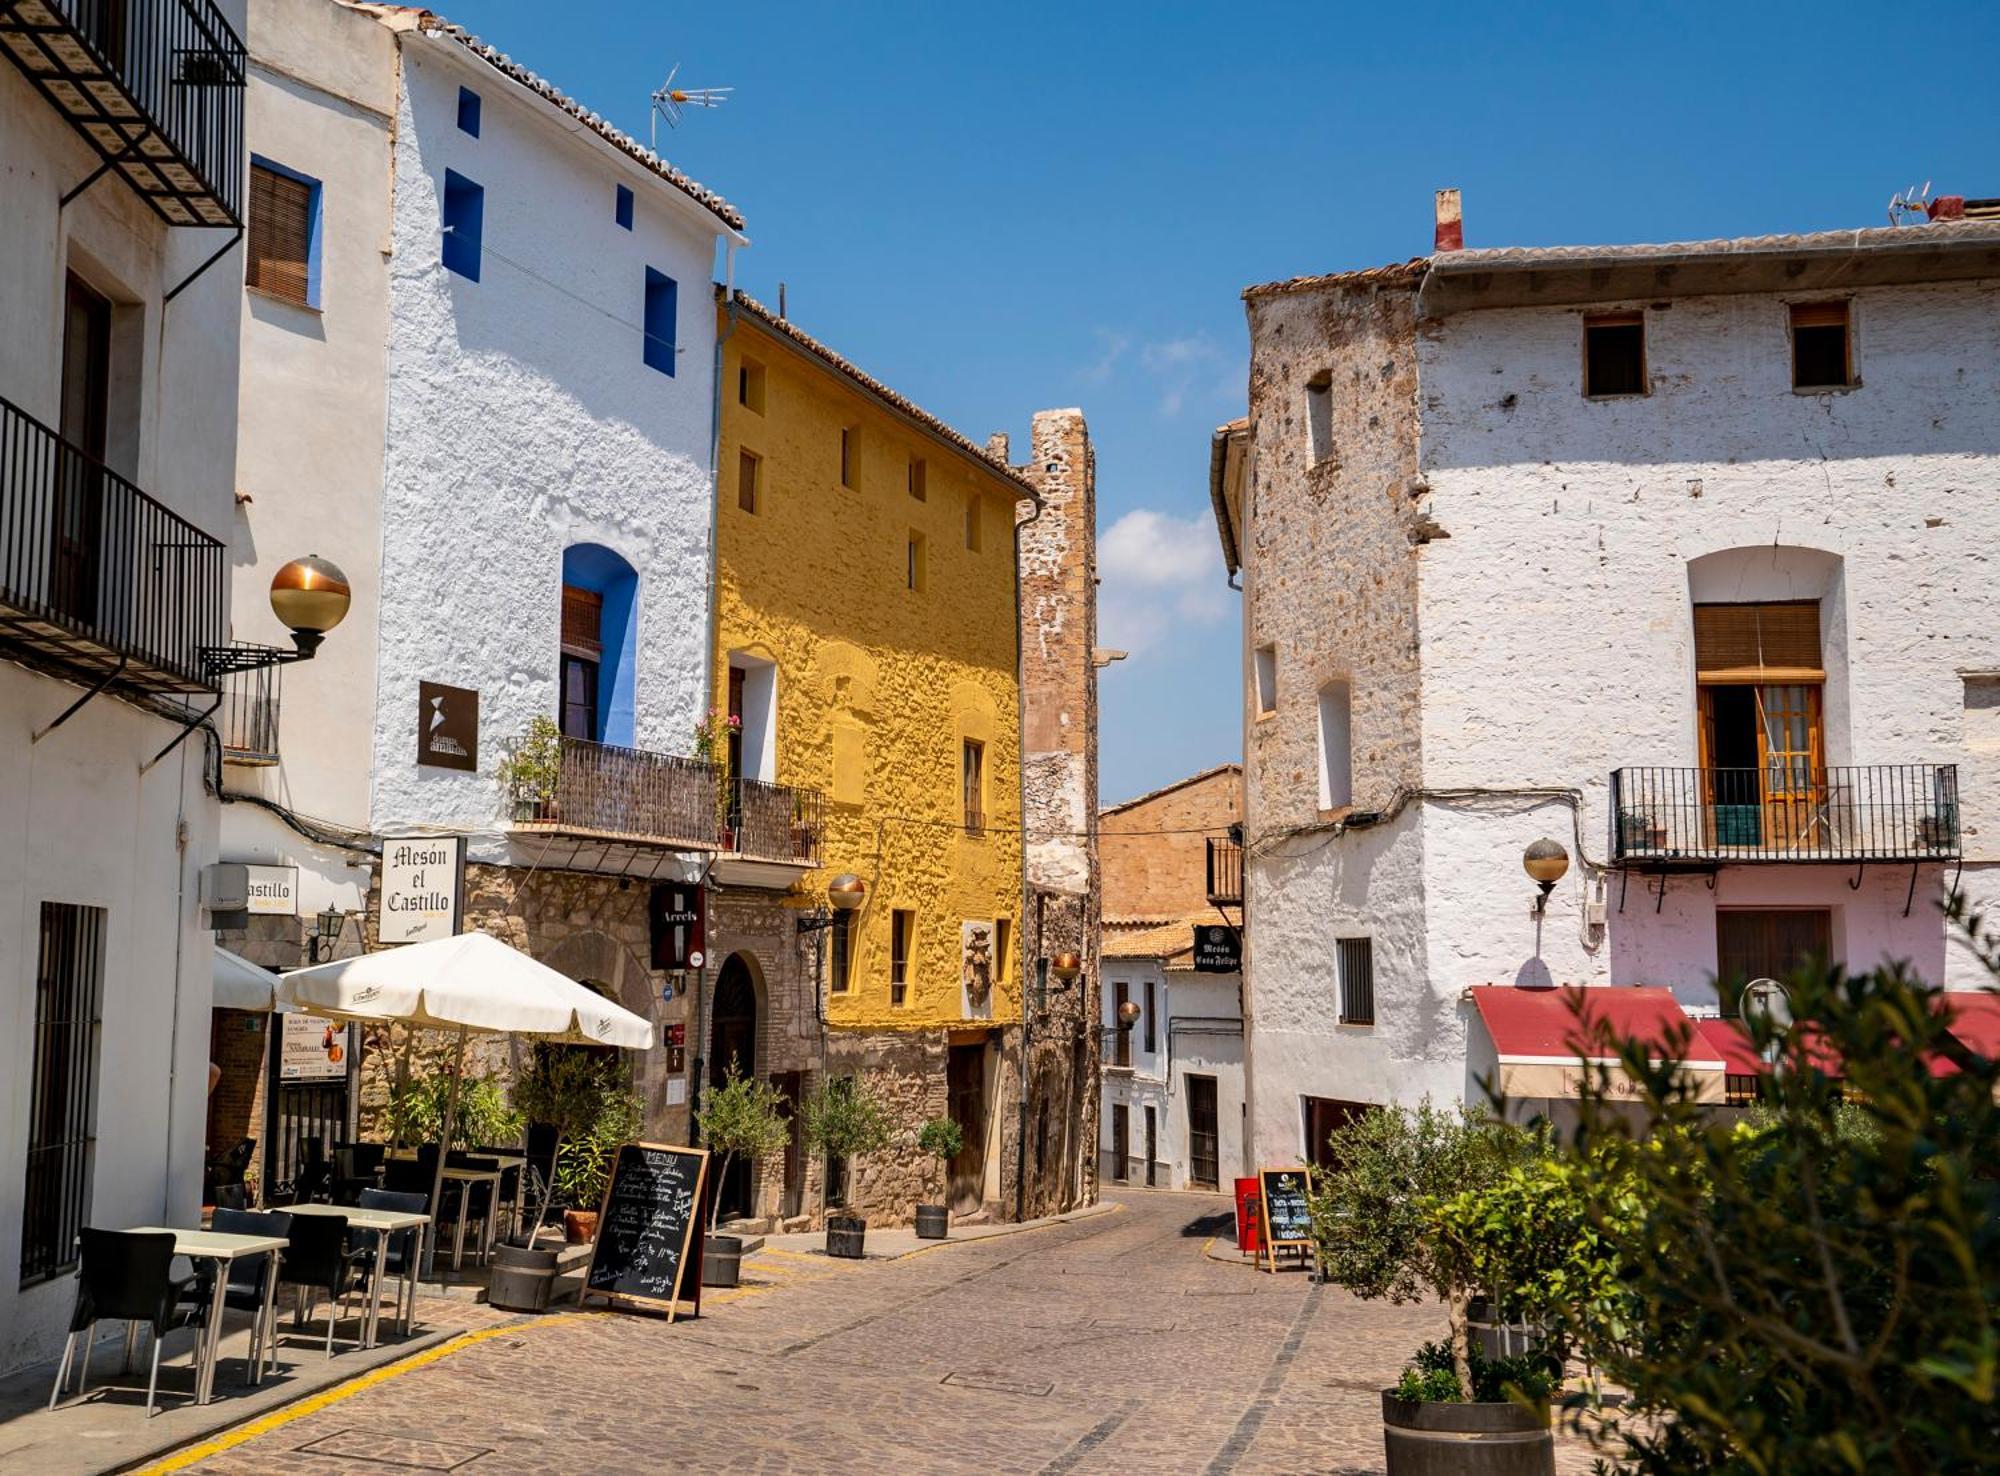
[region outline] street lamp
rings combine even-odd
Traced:
[[[1117,1006],[1117,1016],[1119,1027],[1128,1031],[1136,1024],[1141,1012],[1141,1007],[1137,1002],[1128,999]]]
[[[1542,838],[1529,845],[1525,850],[1522,858],[1524,870],[1537,883],[1540,893],[1535,904],[1535,912],[1538,918],[1545,912],[1548,899],[1556,883],[1566,874],[1569,863],[1568,853],[1562,845],[1552,839]]]
[[[273,577],[269,598],[273,612],[290,633],[294,648],[290,653],[281,648],[241,643],[229,646],[204,648],[201,653],[204,667],[211,679],[228,674],[313,659],[325,635],[344,619],[351,605],[351,589],[345,574],[331,562],[314,554],[286,562]]]
[[[1050,969],[1059,984],[1066,985],[1074,981],[1082,970],[1080,956],[1073,952],[1058,952],[1050,958]]]
[[[315,928],[310,940],[310,957],[313,964],[325,961],[338,939],[344,925],[346,913],[330,906],[316,915]]]

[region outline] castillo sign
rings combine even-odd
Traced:
[[[1211,973],[1240,973],[1242,968],[1241,939],[1238,929],[1224,924],[1202,924],[1194,927],[1194,967],[1196,972]]]

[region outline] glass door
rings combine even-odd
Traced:
[[[1757,686],[1758,732],[1767,846],[1798,850],[1833,844],[1828,833],[1819,686],[1790,684]]]

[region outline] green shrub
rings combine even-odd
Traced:
[[[1489,1359],[1477,1342],[1469,1345],[1468,1358],[1472,1373],[1472,1401],[1494,1403],[1521,1400],[1544,1405],[1559,1381],[1561,1364],[1557,1358],[1547,1353],[1526,1353]],[[1423,1344],[1405,1369],[1396,1390],[1397,1397],[1432,1402],[1464,1402],[1450,1344],[1440,1341]]]
[[[800,1103],[801,1133],[808,1151],[846,1159],[883,1148],[890,1141],[891,1129],[886,1112],[870,1088],[853,1077],[825,1077]],[[823,1207],[831,1186],[823,1184]]]
[[[707,1148],[721,1156],[715,1175],[718,1183],[736,1156],[756,1158],[779,1152],[788,1144],[790,1133],[782,1095],[770,1082],[740,1074],[736,1061],[730,1062],[724,1084],[709,1091],[697,1116]],[[711,1196],[710,1229],[714,1226],[720,1203],[720,1194]]]
[[[384,1109],[383,1124],[391,1140],[400,1143],[427,1143],[439,1141],[450,1095],[451,1079],[447,1072],[437,1071],[412,1076],[394,1086]],[[493,1076],[473,1076],[461,1081],[450,1146],[456,1148],[512,1143],[519,1140],[522,1124],[520,1115],[509,1105],[502,1084]]]
[[[939,1117],[927,1121],[918,1132],[917,1146],[928,1155],[938,1160],[941,1182],[948,1189],[949,1162],[962,1151],[964,1144],[963,1129],[950,1117]]]
[[[629,1069],[621,1055],[584,1047],[545,1043],[536,1046],[513,1084],[513,1103],[528,1121],[553,1127],[557,1136],[555,1170],[548,1185],[541,1186],[540,1199],[526,1233],[531,1241],[555,1195],[564,1195],[566,1202],[585,1208],[594,1207],[602,1193],[603,1179],[619,1145],[639,1134],[642,1111],[629,1083]],[[565,1144],[583,1144],[565,1157]]]

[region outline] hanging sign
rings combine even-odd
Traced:
[[[297,915],[297,866],[253,865],[245,866],[248,881],[247,896],[249,913],[255,915]]]
[[[1242,968],[1240,930],[1223,924],[1201,924],[1194,928],[1194,968],[1197,973],[1240,973]]]
[[[477,770],[479,692],[426,681],[419,681],[418,747],[416,762],[420,765],[467,771]]]
[[[463,841],[462,836],[388,838],[383,843],[378,930],[379,941],[385,944],[429,941],[457,933],[462,893]]]
[[[705,905],[704,889],[700,884],[685,882],[655,882],[651,889],[649,903],[652,961],[653,969],[675,972],[701,969],[705,963],[704,923]]]
[[[276,1017],[283,1022],[279,1042],[279,1076],[281,1081],[343,1081],[348,1073],[346,1056],[348,1040],[346,1026],[309,1014],[287,1014]]]
[[[602,1203],[598,1230],[580,1296],[600,1296],[613,1304],[666,1310],[671,1323],[683,1300],[691,1300],[699,1316],[702,1237],[699,1229],[708,1155],[707,1150],[634,1141],[618,1148]]]

